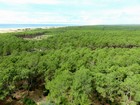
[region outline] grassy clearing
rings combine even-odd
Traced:
[[[38,36],[30,38],[24,38],[22,39],[29,40],[37,40],[48,39],[46,38],[50,37],[54,35],[41,35],[39,36]]]

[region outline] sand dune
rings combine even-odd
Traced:
[[[0,33],[4,33],[15,32],[19,32],[27,30],[36,29],[38,28],[0,28]],[[49,26],[47,27],[39,27],[42,29],[47,29],[54,28],[67,27],[65,26]]]

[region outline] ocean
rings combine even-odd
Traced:
[[[8,29],[12,28],[12,29],[16,28],[14,29],[20,28],[18,29],[23,28],[36,28],[49,27],[57,27],[61,26],[59,27],[64,26],[72,26],[74,25],[62,24],[0,24],[0,29]]]

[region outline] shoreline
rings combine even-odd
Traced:
[[[39,28],[42,29],[48,29],[55,28],[68,27],[66,26],[50,26],[46,27],[30,27],[16,28],[0,28],[0,33],[6,33],[17,32],[21,32],[26,30],[39,29]]]

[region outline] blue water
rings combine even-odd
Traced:
[[[13,28],[35,28],[48,27],[62,26],[71,26],[73,25],[63,24],[0,24],[0,29]]]

